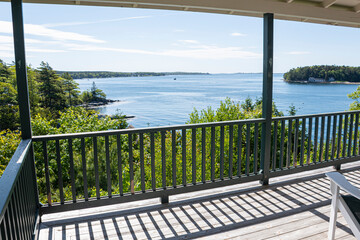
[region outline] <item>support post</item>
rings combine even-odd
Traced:
[[[27,74],[27,69],[25,57],[25,51],[24,30],[23,17],[22,4],[22,0],[11,0],[12,15],[13,29],[14,47],[15,51],[16,75],[18,96],[18,100],[20,116],[22,139],[31,139],[32,135],[30,112],[29,96]]]
[[[168,204],[169,202],[169,196],[168,195],[164,195],[162,196],[161,197],[161,204]]]
[[[334,165],[333,168],[334,170],[339,171],[341,170],[341,164],[336,164],[338,165]]]
[[[25,54],[24,26],[23,19],[22,0],[11,0],[12,16],[13,30],[14,46],[15,58],[16,70],[16,74],[18,97],[18,102],[19,108],[21,129],[22,139],[31,139],[32,137],[31,119],[30,112],[30,106],[28,85],[27,72],[27,68]],[[32,145],[30,155],[32,162],[32,167],[33,181],[36,200],[39,203],[38,208],[40,206],[37,182],[36,176],[35,165],[34,150]]]
[[[265,118],[265,122],[262,127],[261,144],[261,161],[260,163],[261,173],[263,176],[261,181],[260,181],[262,185],[269,185],[269,170],[270,166],[271,144],[271,134],[272,114],[272,110],[273,76],[273,38],[274,22],[272,13],[265,13],[264,16],[264,31],[263,54],[263,84],[262,107],[262,117]]]

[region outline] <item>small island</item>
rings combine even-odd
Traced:
[[[324,84],[328,83],[333,84],[360,84],[360,67],[340,66],[330,65],[332,66],[326,65],[317,65],[313,66],[309,66],[294,68],[284,74],[284,81],[291,83],[324,83]]]

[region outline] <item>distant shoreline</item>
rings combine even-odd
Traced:
[[[306,84],[314,84],[318,85],[322,84],[327,85],[331,84],[335,84],[340,85],[338,84],[349,85],[360,85],[360,82],[343,82],[339,81],[329,82],[311,82],[307,81],[303,80],[305,81],[289,80],[283,79],[283,81],[289,83]]]
[[[146,77],[163,76],[184,75],[209,75],[209,73],[195,72],[120,72],[98,71],[57,71],[56,70],[57,74],[69,73],[72,78],[77,80],[82,79],[90,79],[107,78],[128,77]]]

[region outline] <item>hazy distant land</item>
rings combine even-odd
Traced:
[[[156,76],[177,75],[207,75],[210,73],[192,72],[121,72],[101,71],[57,71],[57,73],[61,75],[61,74],[66,72],[70,74],[73,79],[83,79],[100,78],[104,78],[123,77],[139,77]]]

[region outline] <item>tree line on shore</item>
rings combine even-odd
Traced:
[[[202,75],[207,74],[209,73],[189,72],[120,72],[98,71],[70,71],[66,72],[62,71],[57,71],[58,74],[61,75],[64,73],[68,73],[74,79],[85,79],[100,78],[104,78],[125,77],[143,77],[156,76],[177,75]]]
[[[327,81],[332,78],[336,81],[343,82],[360,82],[360,67],[341,66],[329,65],[316,65],[314,66],[310,66],[300,67],[294,68],[285,73],[284,74],[284,79],[288,81],[307,81],[310,77],[323,79]]]

